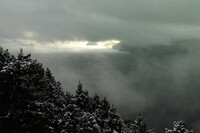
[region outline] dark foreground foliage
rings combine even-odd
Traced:
[[[4,50],[0,47],[0,132],[3,133],[153,133],[153,130],[149,128],[141,113],[134,121],[129,121],[122,119],[115,107],[110,105],[106,98],[101,98],[96,94],[93,96],[89,96],[87,90],[83,90],[81,82],[78,87],[74,96],[68,92],[64,92],[60,83],[55,80],[50,70],[48,69],[44,69],[41,63],[36,60],[32,60],[30,54],[24,55],[21,49],[17,57],[15,57],[9,54],[8,50]],[[176,122],[174,126],[173,130],[166,129],[166,133],[194,133],[191,131],[187,130],[182,122]]]

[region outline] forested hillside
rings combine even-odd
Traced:
[[[124,120],[117,111],[113,104],[112,106],[106,98],[100,98],[96,93],[94,96],[90,96],[87,90],[84,90],[82,84],[79,82],[76,92],[74,95],[69,92],[64,91],[60,83],[55,80],[51,72],[48,68],[44,69],[42,64],[37,61],[32,59],[30,54],[24,55],[22,48],[16,58],[7,51],[0,47],[0,132],[3,133],[153,133],[154,131],[150,128],[141,114],[139,114],[135,120]],[[178,122],[174,122],[173,130],[167,129],[162,129],[167,133],[193,133],[193,130],[187,130],[184,122],[180,121]]]

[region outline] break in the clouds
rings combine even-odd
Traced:
[[[166,0],[168,1],[160,0],[150,0],[152,1],[140,0],[125,1],[117,0],[104,1],[78,0],[74,1],[68,0],[43,0],[39,1],[29,0],[0,0],[0,16],[1,20],[0,25],[0,40],[17,40],[21,39],[26,40],[30,40],[42,43],[47,42],[53,43],[59,41],[80,41],[82,40],[90,42],[96,42],[108,40],[118,40],[126,43],[126,45],[135,45],[158,44],[169,44],[172,40],[187,39],[198,39],[200,32],[200,17],[199,13],[200,9],[200,1],[194,0],[189,1],[187,0]]]

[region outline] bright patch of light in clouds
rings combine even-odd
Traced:
[[[118,40],[107,40],[108,41],[91,42],[93,43],[86,41],[65,41],[63,42],[59,41],[55,42],[55,46],[56,45],[61,48],[69,48],[80,49],[84,50],[85,49],[110,49],[115,45],[121,42]]]
[[[22,39],[8,40],[4,40],[4,44],[10,45],[17,46],[16,49],[22,48],[26,50],[29,50],[37,52],[52,52],[61,51],[61,52],[65,51],[69,51],[74,52],[72,51],[79,52],[83,52],[87,50],[96,50],[94,51],[103,50],[112,50],[112,47],[121,42],[118,40],[110,40],[94,42],[84,41],[64,41],[46,42],[40,42],[36,40],[32,40],[31,38],[35,36],[33,35],[32,37],[32,33],[25,33],[25,34],[29,39]],[[19,45],[16,45],[17,44]]]
[[[108,40],[106,41],[101,41],[97,42],[98,45],[102,47],[109,48],[111,48],[115,45],[121,42],[118,40]]]

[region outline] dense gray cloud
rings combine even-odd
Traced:
[[[86,0],[82,1],[80,0],[74,1],[66,0],[64,1],[60,0],[56,1],[50,0],[44,0],[36,2],[33,0],[23,0],[19,1],[15,0],[0,0],[0,16],[1,20],[0,27],[0,38],[3,39],[27,38],[24,32],[32,32],[38,35],[31,38],[41,41],[70,40],[80,40],[99,41],[112,39],[116,39],[127,42],[131,45],[135,45],[139,44],[142,45],[156,43],[168,44],[171,40],[182,39],[188,39],[199,38],[200,28],[199,14],[200,2],[196,0],[189,1],[187,0],[170,0],[166,1],[160,0],[145,1],[147,0],[122,1],[118,0],[112,1],[96,1]]]

